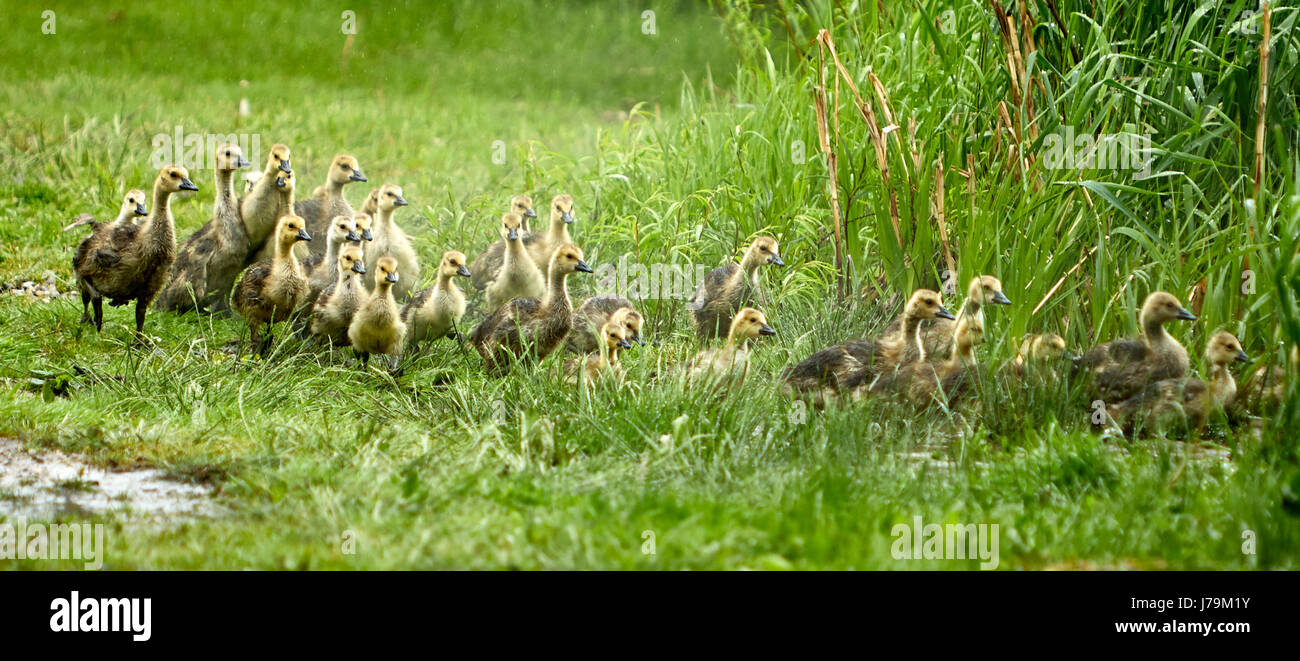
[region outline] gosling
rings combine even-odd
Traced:
[[[415,348],[427,339],[460,338],[456,328],[466,311],[466,298],[454,281],[456,277],[471,278],[471,272],[467,269],[465,256],[457,251],[447,251],[442,256],[435,285],[418,293],[401,309],[401,319],[407,326],[407,347]]]
[[[636,310],[628,299],[614,294],[604,294],[587,298],[574,313],[573,327],[566,341],[567,350],[580,355],[594,352],[600,345],[596,332],[608,321],[624,324],[628,341],[643,344],[640,332],[644,322],[643,316]]]
[[[349,346],[348,331],[353,317],[358,307],[367,295],[360,282],[360,276],[365,274],[362,249],[359,245],[348,243],[341,246],[336,262],[335,281],[322,290],[316,300],[309,329],[310,334],[323,342],[335,347]]]
[[[761,297],[759,275],[760,268],[767,265],[785,266],[780,256],[777,241],[768,237],[758,237],[751,244],[739,264],[732,262],[712,270],[705,276],[687,307],[691,312],[698,340],[703,341],[720,336],[724,325],[728,323],[741,307],[758,303]]]
[[[235,193],[235,172],[250,165],[237,145],[227,144],[218,148],[215,165],[215,198],[212,218],[184,241],[173,268],[170,281],[159,296],[158,304],[161,308],[178,312],[201,311],[225,312],[229,310],[230,291],[244,266],[250,247],[250,242]]]
[[[367,367],[369,358],[373,354],[388,355],[389,371],[396,372],[402,355],[406,326],[401,319],[400,312],[393,297],[393,287],[399,282],[398,261],[391,257],[379,257],[374,268],[377,273],[376,283],[374,288],[357,309],[348,328],[348,339],[356,352],[363,368]]]
[[[1141,340],[1122,339],[1099,345],[1088,351],[1081,359],[1079,367],[1092,377],[1092,387],[1098,397],[1106,403],[1118,402],[1132,397],[1154,382],[1184,377],[1189,369],[1188,353],[1182,345],[1165,331],[1164,324],[1172,320],[1194,321],[1196,317],[1182,306],[1176,297],[1166,292],[1155,292],[1148,296],[1142,307],[1139,320],[1144,333]]]
[[[254,257],[275,229],[279,219],[286,214],[281,212],[279,191],[283,184],[283,179],[276,175],[292,175],[290,148],[282,144],[272,145],[265,168],[250,190],[239,201],[239,211],[252,252],[245,257],[247,262],[261,261]]]
[[[388,256],[396,259],[398,271],[402,274],[401,281],[393,287],[394,296],[399,300],[406,301],[418,283],[421,269],[418,258],[411,246],[408,237],[394,222],[393,217],[397,208],[408,206],[409,202],[404,198],[402,188],[392,184],[384,184],[379,190],[377,201],[378,210],[374,223],[373,241],[366,247],[366,258],[368,262],[374,262],[381,257]],[[377,275],[366,275],[367,286],[372,288]]]
[[[704,379],[722,379],[731,381],[735,385],[739,385],[746,378],[749,368],[749,341],[765,335],[775,335],[776,331],[769,325],[763,313],[752,307],[741,308],[732,321],[724,344],[721,348],[702,350],[690,363],[688,375],[691,380]]]
[[[134,188],[125,195],[117,217],[107,225],[114,226],[124,224],[136,224],[135,220],[139,217],[147,216],[145,192]],[[63,228],[65,232],[84,225],[97,225],[92,214],[82,213],[73,222]]]
[[[470,341],[483,358],[488,372],[494,375],[503,375],[515,361],[537,362],[543,359],[563,343],[572,326],[572,308],[565,279],[574,272],[593,273],[592,269],[583,259],[583,252],[575,245],[567,244],[558,247],[550,259],[548,270],[548,288],[544,298],[518,298],[497,309],[475,328],[469,336]]]
[[[271,330],[273,325],[288,319],[298,310],[310,289],[298,259],[292,254],[296,242],[312,240],[310,234],[306,231],[305,220],[293,215],[286,215],[280,219],[275,236],[276,252],[273,259],[260,261],[246,269],[232,295],[232,305],[246,320],[250,333],[250,343],[257,354],[264,355],[272,342]]]
[[[620,350],[628,349],[631,345],[627,337],[627,328],[622,322],[610,321],[602,325],[599,331],[600,340],[597,350],[583,357],[573,358],[565,362],[564,369],[570,384],[575,385],[583,382],[592,383],[603,378],[621,379],[624,373],[618,359]]]
[[[312,253],[323,252],[326,248],[324,226],[333,218],[340,215],[351,217],[355,212],[343,195],[343,187],[349,183],[367,181],[357,161],[353,156],[342,154],[334,158],[328,170],[326,179],[317,196],[294,203],[294,213],[305,219],[308,224],[308,231],[317,237],[307,245]]]
[[[522,195],[512,198],[509,213],[520,217],[520,233],[524,248],[544,279],[546,274],[541,271],[556,247],[572,242],[567,226],[574,222],[572,196],[562,194],[555,197],[552,202],[550,224],[547,234],[537,234],[528,230],[528,213],[531,209],[532,199]],[[477,290],[485,290],[489,285],[498,280],[498,275],[505,262],[504,255],[509,242],[503,239],[490,245],[469,267],[475,275],[470,284]],[[533,218],[538,215],[532,210]]]
[[[487,288],[486,294],[487,310],[495,310],[515,298],[540,298],[545,294],[546,282],[523,244],[523,238],[520,230],[522,219],[515,213],[505,213],[501,219],[501,233],[506,246],[503,263],[495,279]]]
[[[1234,402],[1237,391],[1236,382],[1228,368],[1233,361],[1248,362],[1249,358],[1234,335],[1218,330],[1207,343],[1205,356],[1210,368],[1210,379],[1208,383],[1196,377],[1184,377],[1159,380],[1149,384],[1133,396],[1121,402],[1108,405],[1106,410],[1111,419],[1127,434],[1139,429],[1148,431],[1179,430],[1200,434],[1212,414],[1223,414]]]
[[[161,169],[153,188],[153,209],[143,224],[119,223],[96,225],[89,236],[79,244],[73,262],[74,269],[83,304],[83,322],[91,319],[89,309],[93,304],[93,321],[98,332],[103,330],[102,298],[109,298],[111,305],[123,305],[135,300],[135,333],[137,342],[143,342],[143,328],[147,308],[167,281],[176,253],[175,226],[169,203],[172,195],[182,190],[197,191],[184,167],[169,165]]]

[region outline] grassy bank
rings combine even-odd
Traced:
[[[539,202],[566,191],[578,200],[576,236],[592,264],[721,264],[760,231],[778,237],[789,268],[764,275],[777,300],[766,313],[780,335],[763,343],[744,389],[715,392],[687,388],[670,368],[694,350],[683,299],[645,300],[652,345],[628,352],[629,386],[585,392],[561,384],[558,360],[499,381],[482,375],[480,359],[450,343],[435,344],[395,379],[287,340],[263,361],[238,361],[221,349],[242,332],[239,321],[151,313],[146,330],[160,338],[156,353],[127,350],[129,311],[110,308],[102,336],[77,324],[79,301],[36,302],[0,295],[0,433],[118,466],[151,465],[213,485],[225,516],[147,529],[110,519],[107,568],[975,568],[979,561],[896,561],[889,552],[896,523],[999,523],[1001,567],[1295,568],[1300,559],[1296,444],[1279,419],[1220,430],[1207,442],[1102,439],[1087,427],[1087,402],[1065,388],[1028,392],[996,385],[958,415],[903,412],[882,402],[812,412],[778,394],[779,370],[831,342],[880,330],[907,290],[996,273],[1015,305],[992,311],[981,360],[989,370],[1011,357],[1023,332],[1058,331],[1076,349],[1136,330],[1133,306],[1156,287],[1177,293],[1202,319],[1174,331],[1196,356],[1214,328],[1229,328],[1266,364],[1300,338],[1297,316],[1295,22],[1293,8],[1272,13],[1273,58],[1258,201],[1254,173],[1259,31],[1235,31],[1247,2],[1194,15],[1180,3],[1058,3],[1064,30],[1044,2],[1026,7],[1034,50],[1012,64],[992,5],[932,2],[845,14],[832,1],[744,8],[655,3],[653,35],[639,4],[446,3],[432,10],[356,6],[357,35],[341,34],[341,14],[239,3],[190,12],[53,5],[58,31],[42,35],[40,11],[7,6],[20,25],[0,47],[0,159],[0,281],[35,279],[50,268],[68,290],[74,237],[59,230],[78,212],[109,213],[126,188],[148,185],[152,136],[173,131],[251,134],[291,145],[301,182],[317,182],[334,152],[355,153],[372,182],[399,182],[413,206],[397,217],[427,264],[452,247],[473,255],[488,244],[508,195],[527,191]],[[1148,178],[1123,167],[1048,166],[1048,135],[1149,135]],[[819,84],[829,92],[828,139],[838,158],[839,241],[814,104]],[[182,235],[209,217],[211,171],[193,173],[203,191],[174,207]],[[814,41],[823,27],[834,42],[846,79]],[[62,376],[74,385],[62,396],[30,380]],[[855,105],[851,79],[876,118],[879,138]],[[1242,531],[1253,532],[1258,553],[1242,553]],[[1251,293],[1240,294],[1245,270],[1256,272]],[[848,278],[837,281],[837,241]],[[595,286],[574,281],[576,298]]]

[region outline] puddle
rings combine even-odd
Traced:
[[[163,471],[154,469],[116,471],[91,465],[82,458],[59,451],[28,451],[20,441],[0,438],[0,516],[33,520],[47,520],[60,517],[117,514],[148,520],[205,517],[216,515],[216,509],[210,501],[211,488],[205,485],[189,484],[167,479]]]

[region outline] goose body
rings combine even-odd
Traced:
[[[418,293],[401,309],[401,317],[407,326],[407,342],[409,346],[416,346],[427,340],[456,336],[456,327],[466,312],[466,298],[454,281],[458,277],[470,277],[471,273],[466,267],[465,255],[456,251],[448,251],[443,255],[435,285]]]
[[[269,331],[273,324],[285,321],[301,306],[309,291],[309,285],[293,252],[294,245],[300,241],[310,241],[310,236],[305,229],[305,221],[297,216],[285,215],[280,221],[275,234],[276,254],[273,259],[258,262],[247,268],[232,292],[231,306],[244,317],[249,327],[251,344],[258,353],[264,353],[271,340]]]
[[[402,354],[406,330],[392,292],[393,287],[399,280],[396,260],[390,257],[381,257],[376,260],[374,268],[378,275],[374,289],[362,301],[354,314],[348,330],[348,338],[364,367],[372,354],[386,355],[389,360],[389,370],[396,371]]]
[[[355,312],[367,295],[360,282],[360,276],[366,272],[363,262],[363,254],[359,245],[348,243],[341,246],[335,263],[336,277],[334,282],[324,288],[315,300],[309,330],[312,336],[335,347],[349,346],[348,330]]]
[[[573,327],[566,341],[566,348],[573,353],[586,354],[596,351],[600,345],[600,330],[604,324],[611,321],[624,326],[628,342],[642,343],[640,330],[645,320],[629,300],[615,294],[603,294],[587,298],[573,313]]]
[[[1139,317],[1144,336],[1140,340],[1122,339],[1099,345],[1085,353],[1080,362],[1080,367],[1092,380],[1092,387],[1096,396],[1106,402],[1118,402],[1133,396],[1151,383],[1185,376],[1189,367],[1189,359],[1186,349],[1164,330],[1164,324],[1171,320],[1195,320],[1195,316],[1181,306],[1176,298],[1166,292],[1155,292],[1146,299]]]
[[[1195,377],[1180,377],[1158,380],[1147,385],[1136,394],[1122,401],[1107,405],[1107,414],[1127,433],[1139,428],[1147,430],[1170,430],[1179,428],[1189,431],[1202,429],[1213,413],[1226,411],[1234,402],[1237,392],[1236,382],[1228,368],[1232,361],[1249,361],[1237,339],[1229,333],[1219,331],[1212,336],[1206,347],[1206,358],[1210,368],[1209,382]]]

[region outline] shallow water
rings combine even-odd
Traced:
[[[217,510],[210,500],[211,488],[205,485],[189,484],[167,479],[163,471],[156,469],[141,469],[117,471],[93,466],[81,457],[55,450],[39,451],[26,449],[20,441],[0,438],[0,516],[36,520],[81,516],[122,515],[135,519],[158,520],[214,516]]]

